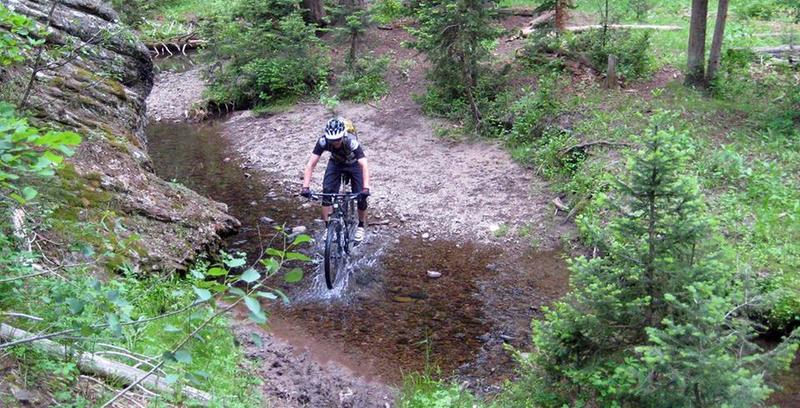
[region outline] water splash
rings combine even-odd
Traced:
[[[313,261],[316,266],[309,286],[296,295],[293,303],[299,303],[340,302],[347,303],[358,290],[351,285],[352,278],[367,274],[379,273],[379,262],[387,246],[386,240],[376,234],[362,244],[354,247],[349,256],[345,259],[344,272],[336,276],[333,289],[329,289],[325,283],[323,257],[324,246],[319,239],[314,254]]]

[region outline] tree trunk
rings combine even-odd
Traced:
[[[568,14],[567,10],[569,5],[568,0],[556,0],[555,5],[555,28],[557,33],[560,33],[564,31],[566,27],[568,19]]]
[[[722,43],[723,43],[724,33],[727,17],[729,0],[719,0],[715,28],[711,48],[709,59],[708,68],[706,75],[706,81],[709,82],[713,80],[720,66]]]
[[[616,74],[617,57],[611,54],[608,55],[607,70],[607,75],[605,83],[605,89],[616,89],[617,85],[617,72]]]
[[[323,2],[323,0],[302,0],[302,7],[307,10],[305,14],[306,20],[311,23],[314,23],[320,26],[325,26],[324,16],[325,18],[325,12]]]
[[[692,0],[689,40],[688,49],[686,85],[705,87],[705,77],[704,73],[705,67],[705,50],[706,26],[708,10],[708,0]]]
[[[64,345],[45,339],[30,342],[30,347],[42,353],[59,358],[73,358],[81,371],[95,374],[127,384],[132,383],[145,376],[145,372],[137,368],[90,353],[71,349]],[[169,384],[159,375],[152,375],[141,381],[141,385],[151,390],[170,395],[178,390],[188,398],[206,402],[211,401],[212,397],[206,392],[187,386],[175,387]],[[37,335],[8,325],[0,323],[0,337],[9,341],[29,338]]]

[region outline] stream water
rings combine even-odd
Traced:
[[[306,350],[320,362],[335,360],[365,378],[398,385],[404,373],[424,370],[428,366],[438,367],[445,376],[455,373],[476,388],[488,390],[513,375],[513,363],[503,349],[504,342],[524,349],[529,343],[528,334],[530,319],[540,315],[540,307],[563,295],[568,287],[568,273],[560,251],[538,252],[532,249],[516,254],[505,253],[500,247],[470,242],[426,241],[391,226],[372,227],[366,241],[354,254],[348,279],[333,291],[326,290],[315,265],[309,265],[302,283],[284,287],[292,300],[288,306],[270,305],[270,330],[277,336]],[[164,179],[181,183],[215,200],[224,202],[242,223],[241,231],[225,240],[229,251],[243,250],[254,257],[264,248],[278,224],[290,228],[305,226],[309,234],[318,238],[322,230],[317,207],[304,202],[285,189],[274,175],[256,172],[240,161],[221,136],[215,124],[200,125],[155,123],[148,127],[149,150],[157,173]],[[771,402],[784,407],[800,406],[800,377],[797,360],[792,373],[781,379],[787,390],[775,395]],[[425,275],[430,270],[441,272],[442,278],[432,280]],[[308,253],[318,258],[319,247],[312,247]],[[299,167],[305,158],[297,158]]]
[[[423,370],[426,366],[435,365],[446,375],[457,371],[468,377],[484,379],[485,385],[498,382],[512,375],[512,363],[501,347],[505,341],[524,348],[529,342],[526,333],[530,321],[541,305],[563,294],[568,282],[566,266],[559,251],[545,252],[526,251],[510,258],[497,246],[465,242],[422,240],[391,226],[370,227],[367,239],[353,254],[348,280],[333,291],[326,290],[316,265],[309,265],[306,276],[300,284],[283,287],[293,299],[289,306],[271,305],[271,329],[280,337],[301,344],[325,361],[334,349],[344,364],[363,376],[397,384],[403,373]],[[228,251],[242,250],[251,255],[258,255],[273,234],[276,224],[292,228],[303,225],[310,234],[318,238],[322,230],[317,207],[304,202],[285,189],[269,174],[256,173],[238,159],[219,135],[216,125],[153,123],[148,128],[149,151],[157,173],[164,179],[181,183],[213,199],[226,203],[242,224],[240,232],[226,239]],[[427,278],[428,270],[442,272],[441,279]],[[317,246],[309,249],[309,254],[319,258]]]

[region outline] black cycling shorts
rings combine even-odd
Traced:
[[[342,174],[348,175],[351,181],[351,192],[357,193],[362,191],[363,181],[363,176],[361,168],[357,161],[350,165],[337,163],[333,160],[329,160],[326,170],[323,182],[323,193],[330,194],[339,192],[341,182]],[[359,210],[366,210],[368,206],[367,197],[359,197],[357,206]],[[324,207],[332,205],[330,199],[325,198],[322,203]]]

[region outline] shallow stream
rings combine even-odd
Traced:
[[[292,300],[289,306],[270,305],[270,331],[280,338],[308,351],[318,362],[336,361],[366,379],[397,385],[404,374],[437,366],[443,376],[455,375],[478,391],[496,391],[499,383],[513,375],[513,363],[503,348],[505,343],[522,348],[528,347],[530,319],[541,315],[540,308],[564,294],[568,288],[568,272],[560,251],[538,252],[532,248],[521,251],[512,251],[497,245],[422,239],[396,226],[371,226],[366,242],[355,251],[348,279],[333,291],[326,290],[316,265],[310,265],[302,283],[284,287]],[[228,205],[231,213],[242,222],[242,230],[226,239],[228,251],[242,250],[256,257],[274,234],[274,226],[304,227],[310,235],[319,238],[322,230],[317,207],[298,198],[278,182],[281,178],[251,170],[226,143],[215,124],[202,125],[155,123],[148,128],[149,151],[157,173],[164,179],[181,183],[204,195]],[[774,396],[771,402],[784,407],[800,406],[800,375],[797,359],[792,373],[781,378],[787,390]],[[440,279],[426,277],[429,270],[443,273]],[[309,249],[309,254],[318,258],[319,246]],[[298,172],[306,158],[297,158]]]

